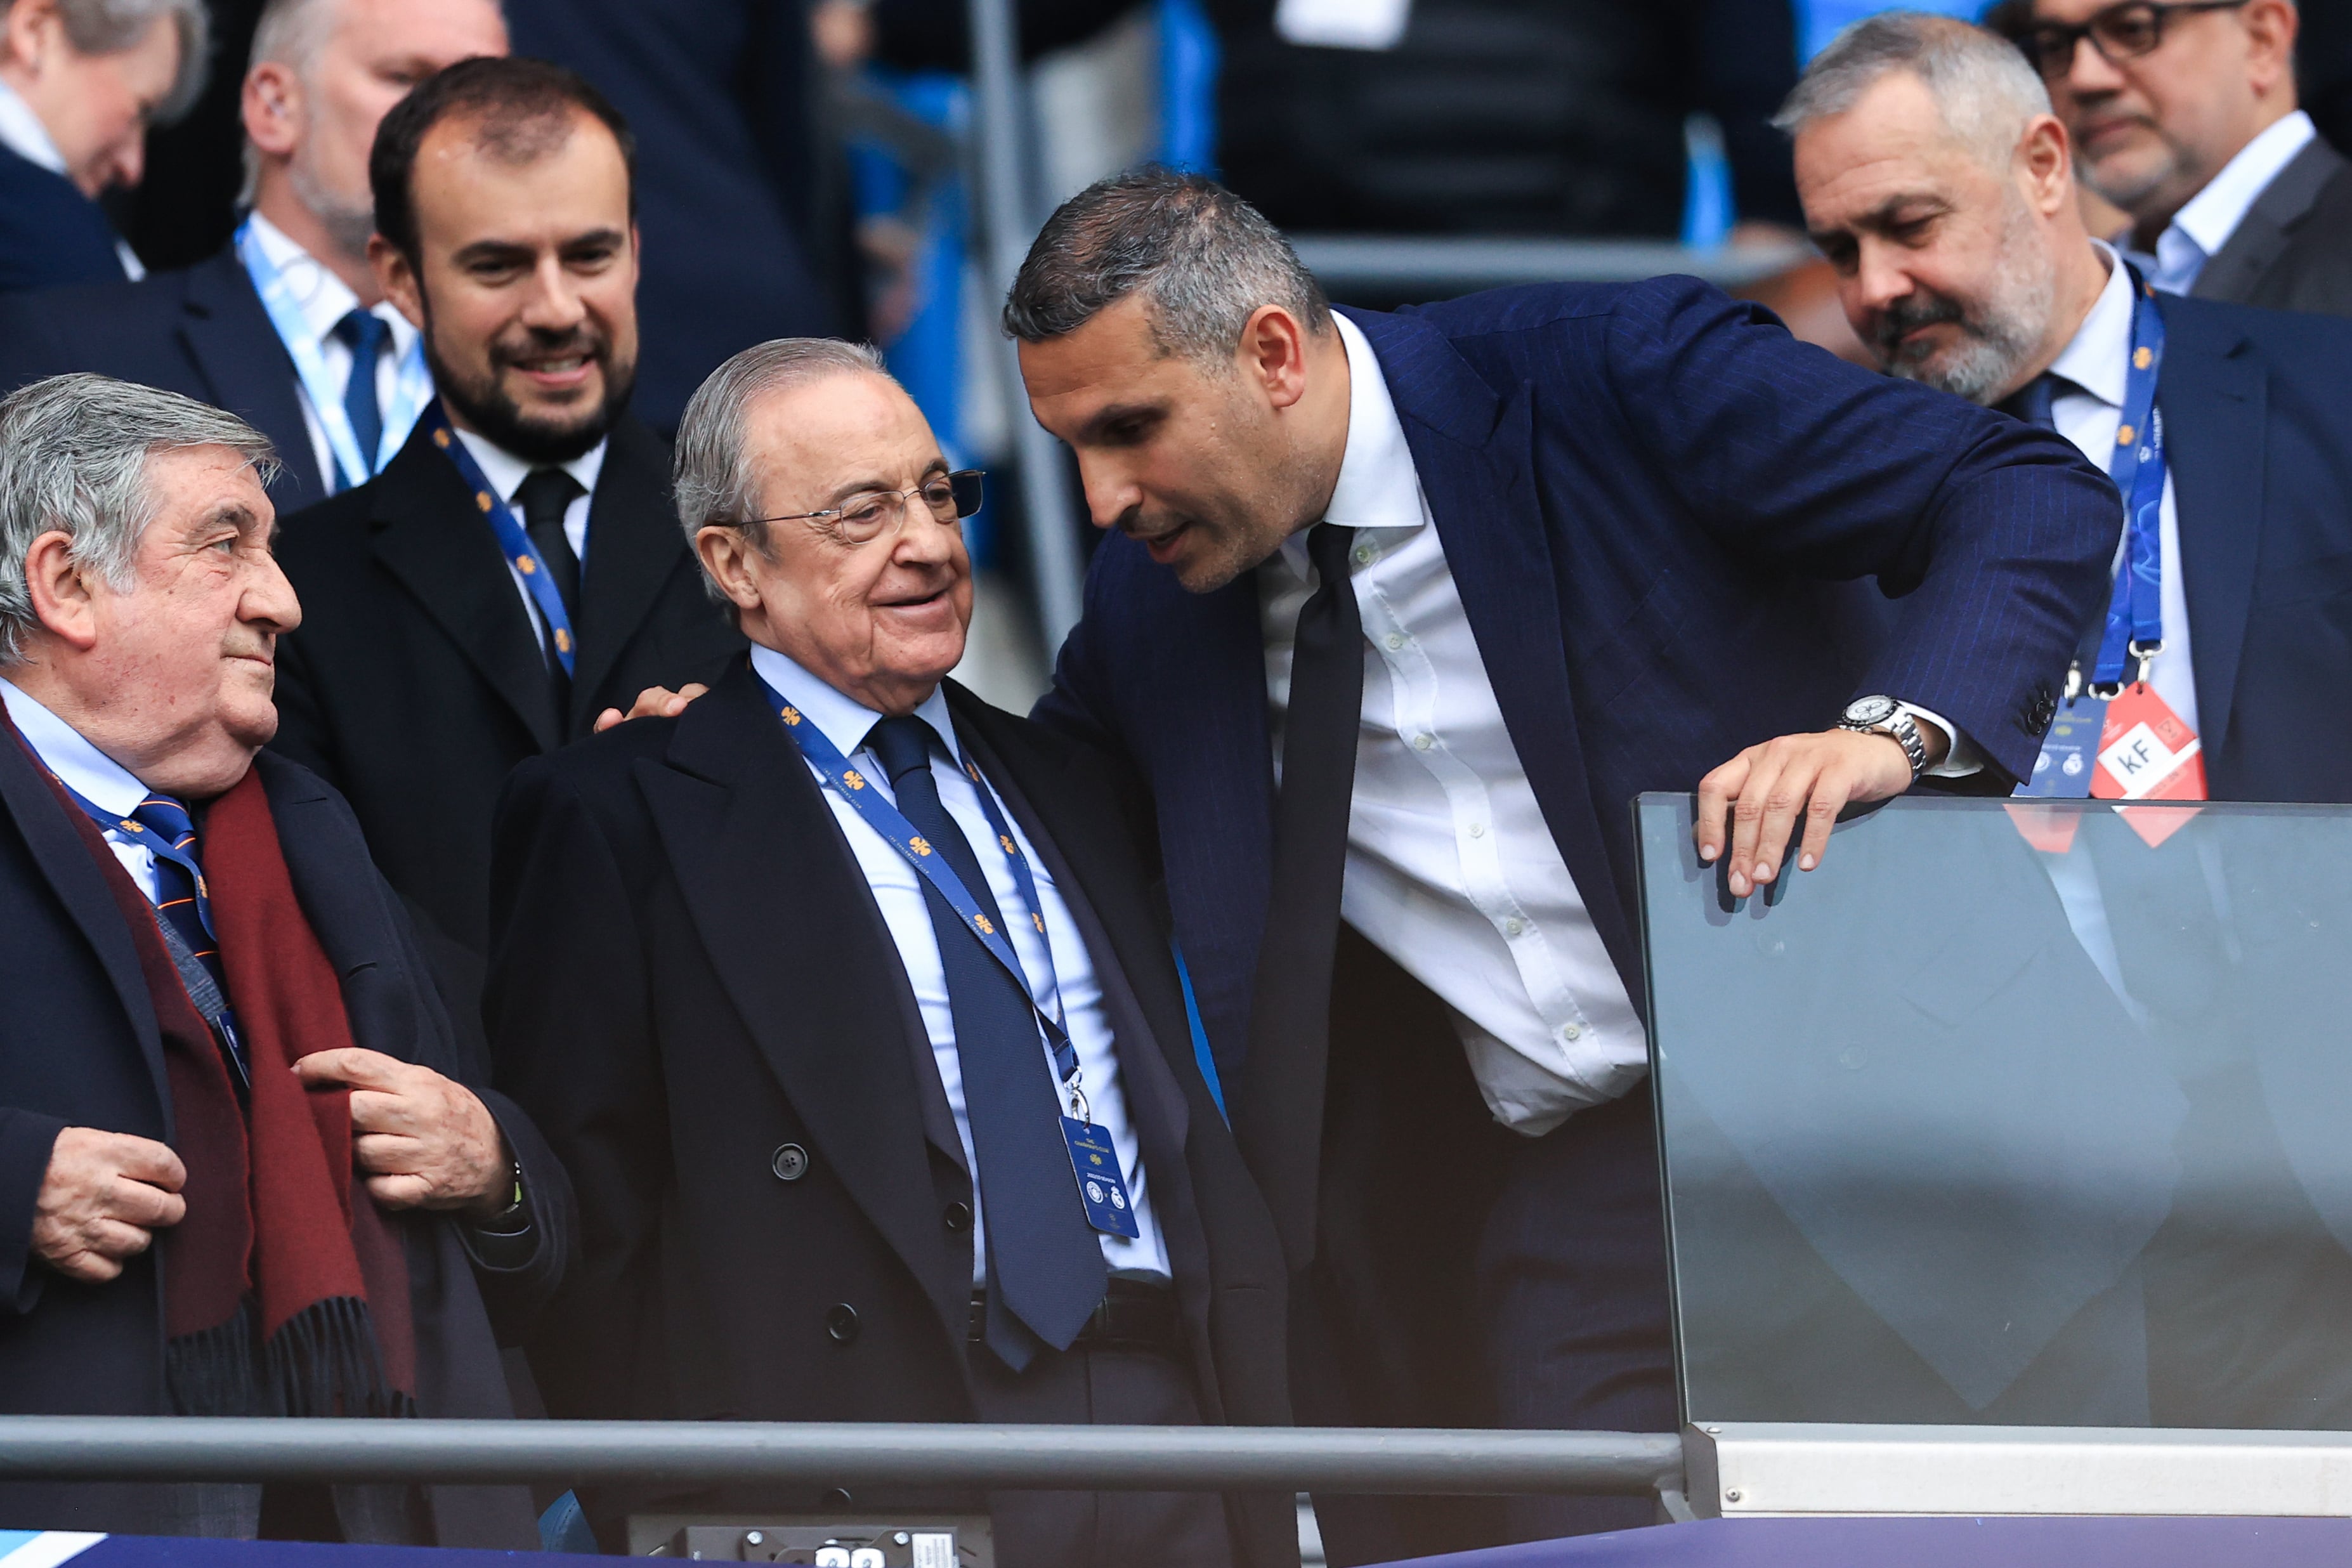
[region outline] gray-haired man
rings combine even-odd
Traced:
[[[0,293],[142,275],[138,259],[116,236],[96,200],[110,186],[136,186],[143,174],[143,136],[148,124],[187,106],[200,88],[205,67],[207,13],[201,0],[0,0]]]
[[[0,402],[0,1409],[14,1414],[511,1416],[497,1342],[518,1335],[561,1274],[572,1237],[569,1183],[525,1116],[486,1087],[426,976],[405,918],[373,866],[347,805],[310,773],[259,750],[274,731],[274,651],[301,613],[269,550],[275,516],[259,482],[268,444],[236,418],[168,393],[81,374],[40,382]],[[522,1489],[15,1483],[0,1486],[0,1525],[524,1548],[537,1541]]]
[[[242,90],[246,216],[229,247],[184,270],[0,304],[0,391],[50,374],[89,370],[182,393],[236,413],[271,438],[282,458],[269,492],[281,515],[365,481],[400,447],[434,388],[412,324],[386,301],[366,256],[373,219],[366,161],[380,120],[416,82],[459,58],[508,52],[498,0],[269,0],[260,16]]]
[[[677,512],[710,585],[754,646],[681,717],[635,721],[516,769],[497,829],[489,1019],[499,1082],[533,1111],[582,1187],[587,1247],[531,1354],[551,1411],[564,1416],[1257,1425],[1286,1419],[1282,1272],[1271,1226],[1194,1057],[1179,980],[1104,759],[982,703],[943,679],[962,655],[972,586],[959,521],[980,503],[980,475],[951,473],[921,413],[868,352],[825,340],[779,340],[736,355],[690,401],[677,439]],[[1288,1498],[1067,1493],[894,1499],[858,1488],[856,1510],[990,1510],[998,1562],[1030,1568],[1265,1568],[1297,1560]],[[852,1513],[848,1492],[676,1490],[593,1498],[589,1513],[614,1545],[631,1512]]]

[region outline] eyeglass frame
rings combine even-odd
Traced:
[[[956,510],[955,521],[975,515],[984,502],[985,469],[969,468],[951,471],[943,476],[950,485]],[[793,514],[740,520],[730,526],[747,527],[788,521],[842,517],[848,508],[836,507]],[[898,501],[901,524],[909,510],[911,498],[920,495],[932,481],[929,480],[905,490],[880,490],[857,492],[876,499],[893,498]],[[934,510],[933,521],[942,521]]]
[[[2120,0],[2097,11],[2082,24],[2028,23],[2018,29],[2013,39],[2039,77],[2046,83],[2063,80],[2072,71],[2082,45],[2086,39],[2105,64],[2121,69],[2126,60],[2145,58],[2162,48],[2173,14],[2199,14],[2243,9],[2252,0]],[[2152,40],[2147,49],[2117,58],[2100,39],[2095,29],[2104,19],[2133,10],[2150,14]],[[2063,64],[2054,71],[2046,64],[2042,42],[2045,37],[2064,39]]]

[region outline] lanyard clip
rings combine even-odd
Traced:
[[[2064,700],[2069,707],[2082,695],[2084,684],[2079,659],[2070,664],[2064,689]]]
[[[1090,1103],[1083,1091],[1082,1076],[1074,1076],[1068,1084],[1069,1106],[1071,1114],[1087,1126],[1091,1126],[1091,1115]]]
[[[2137,662],[2137,683],[2146,685],[2155,658],[2164,648],[2162,639],[2150,642],[2132,641],[2128,646],[2128,652]]]

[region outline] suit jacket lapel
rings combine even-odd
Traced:
[[[2200,736],[2219,763],[2227,745],[2236,679],[2242,657],[2265,508],[2266,477],[2266,384],[2260,365],[2243,353],[2245,342],[2232,329],[2215,333],[2179,310],[2167,310],[2168,338],[2159,389],[2190,626]]]
[[[284,473],[269,493],[281,516],[327,497],[331,488],[319,468],[297,392],[295,369],[232,247],[189,269],[184,279],[183,337],[212,395],[212,402],[235,413],[271,438]]]
[[[635,692],[603,692],[603,688],[629,643],[659,600],[667,582],[688,562],[670,498],[667,456],[657,437],[635,420],[624,418],[614,429],[591,509],[582,579],[580,638],[567,733],[582,733],[595,711],[611,703],[625,709]]]
[[[131,1021],[163,1111],[166,1132],[173,1125],[172,1106],[157,1022],[135,947],[114,896],[27,746],[0,710],[0,805],[13,819],[58,900],[94,949]]]
[[[432,446],[422,425],[370,488],[374,553],[529,728],[541,751],[553,751],[562,742],[547,665],[492,530],[469,498],[456,467]]]
[[[1416,318],[1349,311],[1378,355],[1489,680],[1549,832],[1631,994],[1643,997],[1641,956],[1597,815],[1571,696],[1558,579],[1534,473],[1532,391],[1522,384],[1502,399],[1465,363],[1439,331]]]
[[[930,1293],[944,1325],[960,1342],[967,1328],[970,1281],[943,1241],[935,1212],[907,1020],[913,1009],[895,944],[819,787],[764,701],[746,664],[739,666],[680,720],[665,764],[641,761],[637,771],[666,849],[712,964],[763,1057],[856,1202]]]
[[[2228,300],[2243,299],[2284,253],[2294,230],[2331,179],[2344,167],[2345,160],[2322,139],[2315,138],[2276,175],[2251,205],[2221,249],[2207,261],[2191,290],[2192,297]]]

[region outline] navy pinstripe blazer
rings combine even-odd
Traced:
[[[1889,692],[1949,717],[2011,775],[2029,771],[2079,629],[2101,605],[2122,511],[2113,486],[2063,440],[1946,395],[1865,372],[1792,339],[1769,313],[1685,277],[1633,284],[1503,289],[1393,314],[1349,311],[1377,353],[1507,727],[1554,837],[1633,997],[1643,997],[1630,803],[1643,790],[1685,790],[1747,744],[1830,726],[1853,695]],[[1084,609],[1035,717],[1125,754],[1152,791],[1171,911],[1224,1081],[1234,1082],[1270,883],[1273,779],[1256,588],[1250,574],[1211,595],[1190,595],[1139,546],[1114,533],[1095,554]],[[1902,602],[1892,636],[1843,632],[1822,583],[1874,576]]]

